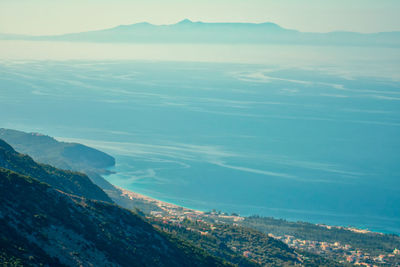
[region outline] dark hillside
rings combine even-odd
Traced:
[[[43,182],[47,183],[55,188],[67,193],[92,199],[112,202],[108,196],[84,174],[76,172],[61,170],[48,165],[40,164],[36,162],[29,156],[16,152],[12,147],[2,140],[0,138],[0,167],[6,168],[25,175],[34,177]]]
[[[7,263],[16,265],[51,266],[224,266],[223,261],[208,255],[200,250],[160,233],[134,213],[112,204],[82,198],[66,194],[34,179],[0,167],[0,263]]]

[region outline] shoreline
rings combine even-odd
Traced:
[[[205,214],[205,212],[191,208],[186,207],[171,203],[167,202],[141,194],[123,188],[118,186],[112,185],[116,188],[121,191],[122,195],[122,196],[126,196],[132,200],[137,199],[153,204],[166,211],[168,211],[165,209],[182,209],[182,210],[194,212],[200,214]]]
[[[121,195],[127,197],[131,200],[140,200],[156,206],[166,212],[169,213],[174,210],[181,210],[184,212],[190,212],[194,213],[198,215],[207,215],[208,212],[182,206],[164,201],[142,194],[131,191],[118,186],[114,186],[121,192]],[[259,215],[260,217],[269,218],[276,220],[282,219],[289,222],[293,222],[308,223],[321,227],[328,229],[336,228],[337,229],[342,229],[356,233],[363,234],[367,234],[371,233],[383,235],[388,234],[400,235],[396,233],[386,233],[381,231],[377,231],[353,226],[348,226],[332,225],[321,223],[315,223],[304,221],[290,221],[286,219],[282,218],[277,218],[270,216],[263,216]],[[234,218],[237,220],[243,220],[249,216],[240,216],[242,215],[235,216],[227,215],[222,212],[220,215],[226,218]]]
[[[286,245],[290,248],[296,251],[303,251],[329,259],[333,259],[341,263],[345,263],[368,266],[381,266],[380,263],[395,263],[400,252],[397,247],[393,246],[390,250],[381,251],[376,243],[366,242],[374,245],[373,248],[359,244],[374,237],[381,244],[387,244],[387,239],[391,237],[383,233],[371,231],[354,227],[344,227],[310,223],[311,226],[310,233],[315,233],[308,236],[300,233],[304,230],[302,222],[298,222],[292,225],[284,225],[276,224],[274,217],[268,217],[272,220],[266,220],[256,221],[258,219],[246,221],[246,216],[234,215],[228,215],[218,212],[205,212],[180,206],[175,204],[160,200],[119,187],[116,187],[122,198],[128,198],[131,203],[136,201],[135,205],[141,205],[145,204],[147,209],[147,213],[141,213],[153,226],[162,231],[167,231],[174,232],[176,228],[182,228],[202,236],[218,237],[221,232],[227,229],[236,233],[243,231],[247,233],[256,233],[258,238],[271,238]],[[243,253],[255,253],[257,252],[245,247]],[[242,227],[241,230],[236,230],[235,227]],[[285,227],[290,227],[288,231],[284,231]],[[262,228],[258,228],[256,224],[260,224]],[[267,227],[263,229],[263,223]],[[335,232],[336,228],[340,232]],[[237,250],[237,245],[233,247]],[[321,239],[320,235],[325,236]]]

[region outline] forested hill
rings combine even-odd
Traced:
[[[66,194],[34,179],[0,167],[0,263],[4,266],[227,266],[223,261],[208,255],[204,251],[174,240],[156,230],[137,215],[113,204],[86,199]]]
[[[19,152],[30,155],[34,159],[39,162],[49,164],[56,167],[64,169],[82,171],[94,171],[98,172],[105,168],[115,165],[115,159],[111,156],[99,150],[80,144],[74,143],[60,142],[49,136],[37,133],[30,133],[9,129],[0,128],[0,138],[4,140],[15,148]]]
[[[96,185],[84,174],[76,172],[63,170],[55,168],[49,165],[41,164],[34,161],[30,156],[18,153],[8,144],[4,141],[0,139],[0,167],[6,168],[25,175],[37,178],[37,179],[50,185],[66,193],[84,197],[91,199],[109,202],[113,202],[102,189]]]

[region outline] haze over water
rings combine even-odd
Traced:
[[[1,41],[0,48],[0,127],[40,132],[67,140],[73,140],[96,147],[109,153],[117,158],[116,173],[106,178],[115,185],[162,200],[189,207],[204,210],[214,209],[246,215],[257,214],[282,218],[338,225],[350,225],[388,232],[400,233],[400,188],[399,183],[400,163],[400,118],[399,49],[392,48],[283,46],[243,46],[127,45],[23,42]]]

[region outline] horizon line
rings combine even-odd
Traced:
[[[197,24],[195,23],[204,24],[247,24],[254,25],[271,24],[277,26],[282,29],[286,30],[290,30],[297,31],[301,33],[314,33],[318,34],[337,33],[345,33],[368,34],[389,33],[393,33],[400,32],[400,29],[396,30],[388,31],[366,32],[362,32],[345,30],[323,31],[301,31],[297,29],[283,27],[279,24],[269,21],[258,22],[238,21],[224,21],[212,22],[197,20],[197,21],[187,18],[181,19],[174,23],[166,24],[158,24],[152,23],[148,21],[143,21],[126,24],[117,24],[113,26],[82,31],[77,31],[61,33],[47,34],[29,34],[6,32],[0,32],[0,34],[8,35],[27,36],[37,37],[42,36],[42,37],[53,36],[57,36],[82,33],[91,32],[114,29],[120,27],[125,27],[137,25],[142,24],[147,24],[153,26],[159,27],[166,26],[172,26],[184,23],[190,23]]]

